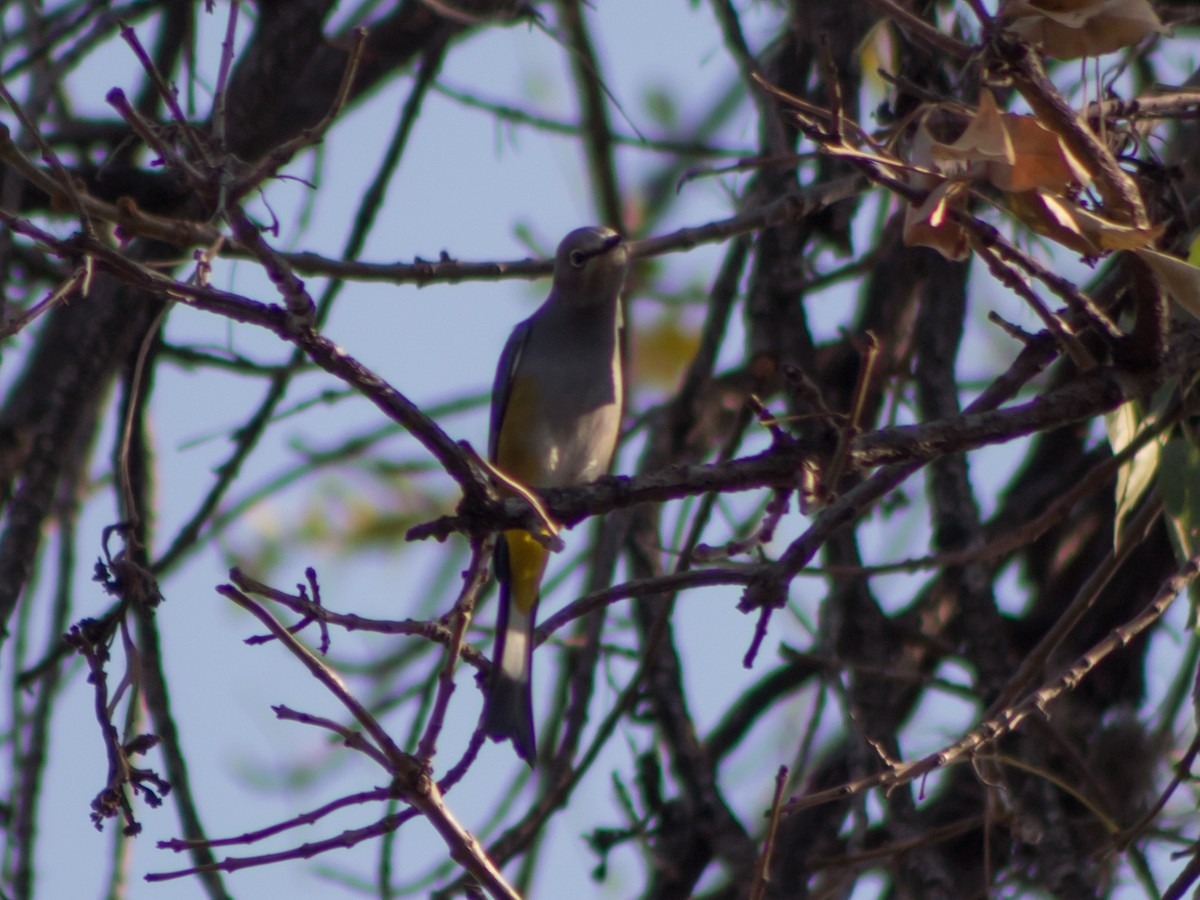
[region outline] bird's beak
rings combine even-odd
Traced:
[[[606,238],[602,246],[602,252],[606,252],[619,245],[622,241],[621,235],[613,233],[610,237]]]

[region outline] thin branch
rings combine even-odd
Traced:
[[[303,664],[314,678],[341,703],[383,753],[400,796],[420,811],[445,841],[452,857],[496,897],[515,900],[519,897],[474,839],[455,819],[442,801],[441,792],[418,760],[400,749],[375,718],[348,690],[336,673],[308,650],[264,608],[231,585],[218,586],[218,592],[255,616],[293,656]]]
[[[1175,575],[1166,580],[1155,596],[1139,614],[1117,628],[1036,690],[1024,695],[1018,702],[997,711],[977,727],[953,744],[912,763],[898,763],[877,774],[834,789],[814,792],[792,800],[785,806],[785,813],[791,814],[876,788],[889,790],[922,778],[935,771],[950,765],[968,761],[984,747],[1018,728],[1023,720],[1035,714],[1048,715],[1047,706],[1056,699],[1071,691],[1110,654],[1126,646],[1161,617],[1175,599],[1200,573],[1200,557],[1193,557],[1186,562]]]

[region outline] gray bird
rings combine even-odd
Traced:
[[[618,436],[622,409],[621,322],[619,298],[628,266],[629,252],[618,233],[604,227],[583,227],[568,233],[557,249],[551,293],[539,309],[513,329],[500,358],[492,394],[489,453],[493,465],[518,482],[532,488],[566,487],[589,483],[608,471]],[[549,551],[525,530],[508,529],[499,537],[494,567],[500,584],[500,604],[491,681],[484,716],[484,733],[495,740],[511,739],[517,754],[532,767],[536,753],[531,691],[532,639],[538,600]]]

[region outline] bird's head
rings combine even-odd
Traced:
[[[623,283],[629,260],[628,248],[617,232],[605,227],[583,227],[570,232],[561,242],[557,250],[554,271],[554,292],[576,305],[589,305],[615,302]]]

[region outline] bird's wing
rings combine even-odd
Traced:
[[[527,319],[514,328],[506,343],[499,360],[492,391],[489,436],[489,460],[495,464],[497,459],[501,426],[504,420],[514,381],[514,376],[519,365],[521,356],[531,331],[531,320]]]

